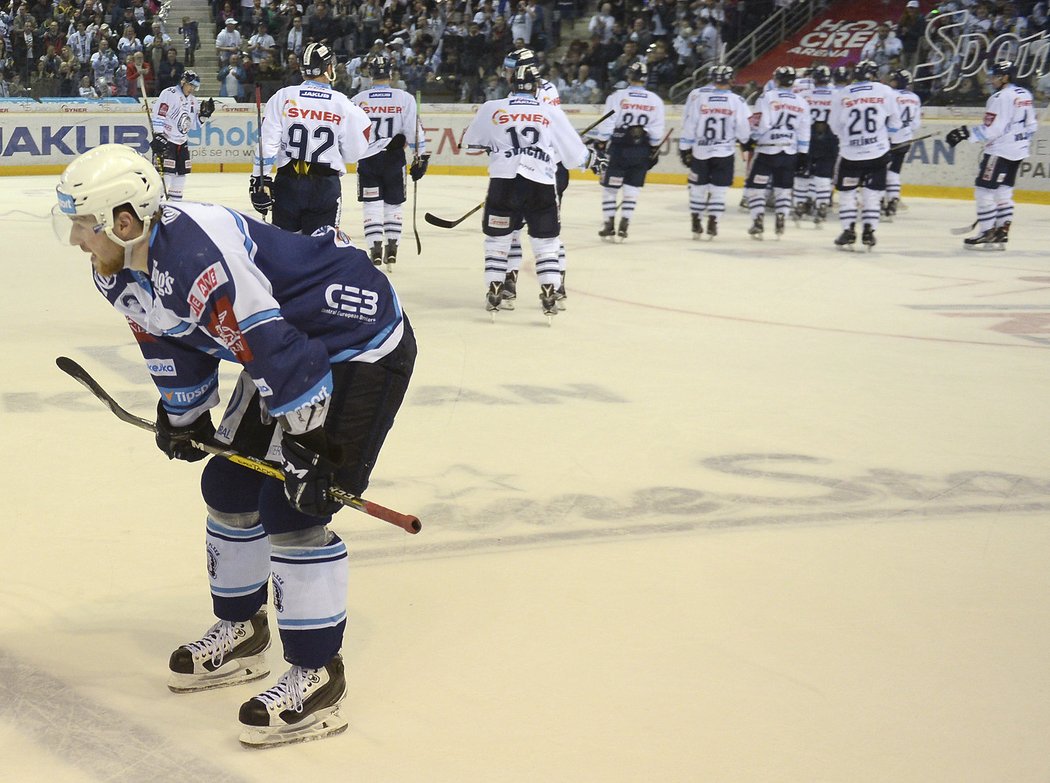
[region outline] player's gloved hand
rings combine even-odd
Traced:
[[[249,193],[251,202],[254,209],[264,217],[273,206],[272,187],[273,181],[271,177],[267,176],[252,176],[250,179],[250,186]]]
[[[212,116],[215,110],[215,102],[211,97],[206,100],[201,102],[199,110],[199,116],[202,120]]]
[[[691,149],[680,149],[679,154],[682,164],[688,168],[691,168],[693,160],[693,157]]]
[[[158,402],[156,424],[156,444],[169,458],[192,462],[196,462],[208,456],[207,452],[195,447],[191,441],[210,442],[215,432],[209,413],[205,412],[190,425],[181,427],[172,426],[162,402]]]
[[[756,147],[756,139],[749,139],[746,141],[741,143],[741,151],[749,153],[754,151]]]
[[[586,165],[587,168],[599,177],[603,176],[608,167],[608,157],[603,151],[595,149],[590,149]]]
[[[650,149],[648,160],[647,169],[650,170],[656,166],[659,162],[660,156],[660,145],[650,146]]]
[[[803,153],[799,152],[796,157],[796,175],[805,177],[808,173],[810,164],[810,159],[808,153]]]
[[[425,154],[414,159],[409,168],[409,174],[414,182],[422,178],[425,174],[428,168],[429,154]]]
[[[339,464],[338,454],[334,459],[319,452],[329,452],[323,430],[318,429],[299,435],[284,434],[282,444],[284,488],[287,499],[292,506],[303,513],[315,516],[330,516],[343,506],[329,496],[329,490],[335,483],[334,473]]]
[[[947,143],[953,148],[963,141],[969,138],[970,134],[969,130],[967,126],[960,126],[949,131],[946,136]]]
[[[168,144],[168,139],[162,134],[158,134],[153,137],[150,145],[153,153],[159,157],[163,157],[166,152]]]

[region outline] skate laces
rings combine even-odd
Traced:
[[[305,691],[311,682],[316,683],[320,681],[315,669],[308,669],[298,666],[292,666],[278,681],[274,686],[254,697],[266,705],[269,710],[285,706],[300,714],[303,710]]]
[[[220,666],[226,653],[232,650],[235,644],[235,622],[220,620],[208,630],[202,639],[185,645],[190,651],[194,658],[209,656],[213,665]]]

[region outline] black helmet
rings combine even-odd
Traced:
[[[877,63],[871,60],[862,60],[854,67],[853,76],[855,81],[870,81],[877,78],[879,67]]]
[[[517,92],[534,93],[538,87],[540,77],[537,68],[533,65],[522,65],[515,68],[512,80],[513,90]]]
[[[831,74],[836,85],[844,85],[849,83],[852,79],[852,72],[850,67],[845,65],[835,67]]]
[[[1017,69],[1014,62],[1006,59],[994,61],[989,68],[989,75],[994,76],[1006,76],[1012,80],[1016,77]]]
[[[508,53],[505,58],[503,64],[503,68],[516,70],[520,66],[536,66],[536,58],[535,54],[531,49],[525,48],[519,48]]]
[[[909,85],[912,79],[911,72],[905,69],[897,69],[890,74],[889,83],[896,89],[906,89]]]
[[[732,66],[726,65],[717,65],[712,68],[711,73],[711,81],[716,84],[730,84],[734,78],[735,72]]]
[[[794,83],[796,79],[797,73],[795,68],[791,66],[779,66],[774,72],[773,78],[776,84],[781,87],[790,88]]]
[[[645,63],[638,61],[628,66],[625,73],[625,77],[628,82],[642,82],[646,81],[648,74],[648,69]]]
[[[331,49],[323,43],[309,43],[303,51],[301,69],[304,76],[309,77],[316,77],[328,74],[333,62],[333,54]]]
[[[810,69],[809,74],[815,84],[821,86],[829,84],[832,79],[832,73],[829,67],[825,65],[817,65]]]
[[[368,72],[373,79],[388,79],[392,76],[393,66],[392,60],[384,55],[372,55],[367,58],[365,62]]]

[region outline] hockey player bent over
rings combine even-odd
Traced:
[[[289,669],[270,687],[241,704],[242,743],[262,746],[315,739],[344,730],[347,721],[337,713],[347,690],[340,650],[347,620],[347,546],[326,526],[340,506],[327,493],[334,484],[355,495],[365,491],[374,462],[407,390],[416,352],[412,329],[386,276],[335,230],[301,237],[216,205],[187,203],[161,205],[161,178],[146,160],[122,145],[102,145],[74,159],[59,180],[54,218],[58,237],[90,254],[97,290],[127,319],[159,392],[156,442],[169,458],[194,462],[207,457],[192,441],[227,445],[240,453],[271,461],[284,473],[284,482],[216,456],[205,463],[201,480],[205,508],[209,583],[217,622],[198,639],[178,647],[170,656],[170,690],[181,693],[237,684],[267,676],[270,635],[266,609],[268,586],[272,576],[277,626]],[[219,403],[219,360],[239,363],[243,368],[217,432],[208,410]]]
[[[311,43],[302,52],[302,73],[305,79],[301,84],[280,89],[266,103],[260,141],[261,159],[257,150],[249,192],[253,208],[264,216],[272,209],[274,226],[309,235],[319,227],[338,226],[341,214],[341,178],[346,172],[345,164],[355,162],[366,152],[371,128],[367,116],[343,94],[333,89],[333,53],[325,44]],[[272,167],[276,167],[276,177],[269,176]]]
[[[688,182],[689,203],[693,236],[698,239],[703,233],[702,218],[706,212],[708,236],[712,238],[718,234],[718,223],[725,210],[726,192],[732,184],[734,169],[734,156],[736,143],[745,143],[750,135],[750,109],[741,97],[730,90],[734,72],[730,66],[721,65],[713,67],[711,88],[695,90],[686,105],[679,144],[679,153],[682,163],[689,169]]]
[[[561,110],[541,103],[535,95],[540,74],[533,66],[521,66],[516,69],[512,92],[507,98],[489,101],[482,105],[464,133],[463,145],[489,149],[489,183],[483,216],[487,310],[494,313],[500,309],[512,234],[524,225],[528,227],[540,289],[541,308],[548,319],[557,313],[557,288],[560,282],[558,259],[560,220],[555,182],[556,160],[576,168],[588,168],[600,175],[605,163],[604,158],[586,147]]]
[[[602,178],[602,212],[604,223],[598,236],[611,240],[615,235],[622,241],[627,238],[629,225],[648,171],[658,160],[660,145],[663,141],[665,108],[662,99],[655,93],[645,88],[648,71],[644,63],[638,62],[627,67],[626,76],[629,86],[613,93],[606,99],[604,113],[614,112],[613,116],[598,125],[589,135],[607,146],[609,159],[608,168]],[[616,223],[617,209],[620,215],[618,227]],[[617,205],[618,191],[621,199]]]
[[[168,199],[177,201],[183,197],[186,175],[190,173],[192,166],[188,144],[188,134],[201,128],[200,120],[209,118],[215,110],[214,100],[199,101],[194,92],[200,87],[200,79],[194,71],[188,70],[183,73],[179,84],[163,89],[151,109],[153,137],[151,147],[156,159],[158,170],[163,172],[165,192]]]
[[[406,200],[405,175],[406,157],[404,147],[409,146],[413,152],[413,160],[408,172],[415,182],[426,173],[429,157],[424,152],[424,133],[417,114],[415,99],[407,92],[391,85],[393,61],[385,55],[371,55],[365,60],[364,68],[374,81],[372,87],[356,94],[351,100],[369,117],[371,129],[368,148],[357,164],[358,200],[362,202],[365,242],[369,248],[373,265],[386,263],[389,272],[396,261],[402,226],[402,206]]]
[[[1019,164],[1030,154],[1031,140],[1038,127],[1031,92],[1011,82],[1016,76],[1016,65],[1007,59],[994,62],[990,70],[990,80],[996,91],[987,99],[983,125],[955,128],[947,134],[946,141],[953,147],[965,140],[984,145],[975,185],[978,235],[964,239],[964,246],[971,248],[989,245],[1003,249],[1008,239],[1014,209],[1013,190]]]

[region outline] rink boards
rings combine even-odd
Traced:
[[[148,152],[150,133],[142,107],[137,104],[101,104],[79,101],[42,104],[31,101],[2,100],[0,110],[0,175],[58,174],[73,157],[97,145],[110,142],[128,144],[143,153]],[[951,127],[980,122],[981,110],[935,107],[924,110],[924,123],[916,136],[935,135],[912,145],[902,175],[905,195],[970,198],[981,146],[966,142],[953,149],[942,140]],[[249,172],[259,137],[255,104],[218,103],[216,113],[189,139],[195,172]],[[431,173],[459,175],[484,175],[488,159],[484,152],[460,148],[459,142],[478,105],[423,105],[422,114]],[[1021,166],[1016,187],[1017,201],[1050,204],[1050,130],[1042,123],[1033,143],[1031,156]],[[667,107],[667,136],[659,163],[651,173],[648,181],[669,184],[685,184],[687,175],[677,156],[681,106]],[[586,127],[601,115],[601,106],[567,105],[563,106],[576,128]],[[744,166],[740,159],[735,184],[741,185]],[[573,177],[594,178],[589,172],[573,172]]]

